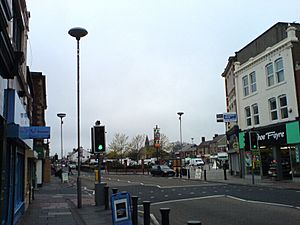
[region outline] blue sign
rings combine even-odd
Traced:
[[[223,116],[224,122],[236,122],[237,120],[237,114],[234,112],[230,112],[228,113],[224,113]]]
[[[50,127],[40,126],[31,126],[29,127],[20,127],[19,129],[20,137],[23,139],[49,139],[50,137]]]
[[[131,216],[131,205],[130,196],[128,192],[121,192],[119,193],[113,194],[111,197],[111,201],[112,217],[113,225],[132,225]]]

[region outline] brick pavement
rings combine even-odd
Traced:
[[[69,183],[61,183],[61,180],[57,177],[51,177],[51,182],[43,184],[43,187],[36,190],[34,194],[35,198],[18,222],[17,225],[85,225],[105,225],[112,224],[111,214],[110,210],[105,211],[103,207],[96,207],[94,201],[94,197],[84,193],[82,193],[82,208],[80,209],[76,208],[77,202],[76,186],[72,178]]]

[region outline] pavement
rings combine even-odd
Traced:
[[[95,203],[94,196],[83,190],[82,193],[82,208],[77,208],[76,175],[70,177],[69,182],[62,183],[60,178],[52,176],[50,184],[45,182],[41,188],[35,189],[34,194],[34,199],[16,225],[97,225],[107,225],[112,224],[112,217],[111,210],[105,210],[103,206],[96,206]],[[227,175],[227,180],[224,180],[224,174],[222,170],[211,169],[207,171],[207,182],[215,182],[231,184],[249,185],[253,185],[251,179],[244,179],[234,176]],[[256,180],[254,185],[265,186],[284,189],[295,189],[300,190],[300,182],[286,181]],[[192,170],[190,179],[195,179],[195,175]],[[143,223],[143,218],[139,218],[139,223]],[[187,176],[183,176],[183,179],[188,179]]]

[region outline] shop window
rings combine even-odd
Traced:
[[[253,104],[252,107],[253,117],[253,121],[254,125],[260,124],[259,123],[259,116],[258,105],[257,104]]]
[[[251,114],[250,107],[249,106],[245,108],[246,121],[246,125],[249,126],[251,126]]]
[[[288,113],[287,100],[286,95],[281,95],[283,96],[279,96],[279,101],[280,113],[281,119],[289,118],[288,117]]]

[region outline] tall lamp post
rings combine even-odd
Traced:
[[[82,207],[82,202],[81,187],[80,168],[80,153],[81,155],[80,146],[80,75],[79,70],[80,72],[79,61],[79,52],[80,54],[79,44],[80,38],[85,36],[89,33],[84,28],[76,27],[69,30],[68,34],[76,38],[77,42],[77,138],[78,146],[77,144],[78,158],[78,167],[77,186],[77,207],[80,208]]]
[[[57,115],[61,120],[61,159],[63,159],[63,118],[67,116],[66,115],[65,113],[58,113]]]
[[[181,120],[181,116],[185,113],[183,112],[177,112],[178,116],[179,115],[180,131],[180,143],[181,147],[180,156],[180,178],[182,178],[182,146],[183,148],[182,139],[182,133]]]

